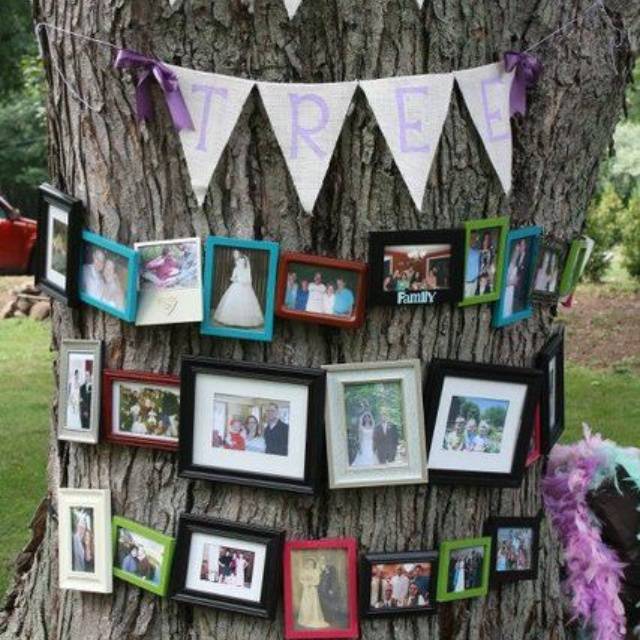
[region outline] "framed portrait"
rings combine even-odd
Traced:
[[[83,229],[80,274],[80,300],[127,322],[134,322],[136,318],[138,286],[138,254],[135,250],[89,231]]]
[[[438,551],[413,551],[393,553],[372,553],[363,555],[360,564],[360,609],[362,617],[373,617],[412,614],[436,614],[437,579],[438,571]]]
[[[174,550],[175,541],[172,537],[165,535],[131,520],[118,516],[114,516],[112,524],[113,568],[113,575],[122,580],[161,596],[167,595]]]
[[[280,317],[319,324],[350,328],[358,327],[363,323],[366,292],[366,276],[367,266],[363,263],[308,255],[301,253],[286,252],[281,255],[279,265],[276,313]]]
[[[35,262],[35,283],[47,294],[71,307],[77,307],[79,303],[78,281],[76,275],[79,270],[81,242],[82,206],[81,201],[59,191],[50,185],[42,184],[39,188],[39,198],[36,257]]]
[[[135,243],[134,248],[139,252],[139,287],[136,325],[159,325],[192,322],[201,322],[203,318],[202,295],[202,262],[200,237],[160,241]]]
[[[542,457],[542,435],[540,411],[540,402],[536,407],[534,419],[534,427],[530,442],[529,448],[526,461],[526,467],[529,467]]]
[[[493,327],[502,327],[529,318],[533,314],[532,297],[531,289],[534,278],[542,228],[534,226],[509,231],[506,242],[505,259],[501,276],[501,295],[494,308],[493,321]]]
[[[543,380],[540,406],[541,428],[541,449],[543,454],[548,454],[561,436],[565,428],[564,347],[564,332],[560,331],[549,340],[538,355],[536,362],[537,368],[542,372]]]
[[[501,275],[503,266],[506,240],[508,229],[508,217],[503,217],[496,218],[472,220],[465,222],[465,257],[463,298],[459,306],[466,306],[496,301],[500,298],[501,288]]]
[[[289,541],[284,546],[284,609],[285,637],[289,640],[329,638],[334,639],[349,638],[354,639],[359,637],[359,630],[356,573],[356,562],[357,544],[354,538]]]
[[[95,444],[99,441],[100,399],[102,356],[102,342],[97,340],[76,340],[66,339],[62,341],[59,356],[59,374],[60,378],[58,406],[58,439]]]
[[[565,244],[548,240],[543,240],[538,255],[532,287],[532,296],[535,301],[552,304],[556,303],[559,297],[560,281],[567,251]]]
[[[516,581],[536,579],[538,573],[539,541],[541,516],[531,518],[517,517],[494,517],[489,519],[485,525],[484,534],[492,538],[490,570],[490,581],[492,586]]]
[[[110,491],[90,489],[68,489],[58,488],[59,582],[60,588],[91,592],[112,593],[112,550],[110,538],[111,514]]]
[[[179,602],[209,607],[271,619],[275,616],[275,610],[281,586],[283,532],[268,528],[184,514],[179,519],[174,565],[171,576],[171,598]]]
[[[573,293],[579,281],[587,261],[589,246],[587,239],[583,238],[579,238],[571,242],[560,282],[559,295],[563,297],[568,296]]]
[[[103,375],[103,418],[102,423],[103,439],[107,442],[173,451],[178,450],[180,406],[180,379],[176,376],[143,372],[116,370],[104,370]]]
[[[523,368],[436,359],[431,363],[426,387],[427,429],[429,440],[429,467],[430,479],[433,483],[512,487],[520,486],[533,432],[535,408],[538,402],[543,375],[538,370]]]
[[[437,601],[442,602],[485,596],[488,592],[490,571],[491,537],[480,537],[451,541],[445,541],[440,545],[438,578],[437,585]]]
[[[417,359],[403,361],[324,365],[327,372],[326,414],[326,437],[330,488],[335,489],[396,484],[413,484],[426,483],[428,479],[423,410],[421,365]]]
[[[464,235],[463,230],[447,230],[427,231],[410,231],[374,232],[369,234],[369,252],[370,274],[369,297],[373,304],[397,306],[407,306],[446,303],[457,303],[461,301],[463,289]]]
[[[238,239],[210,236],[206,243],[204,290],[204,315],[201,327],[201,333],[214,336],[261,341],[271,341],[273,333],[275,294],[279,245],[273,242]]]
[[[324,463],[323,448],[323,420],[325,372],[321,370],[183,356],[181,372],[181,387],[180,440],[178,462],[178,475],[188,478],[284,490],[313,495],[319,484]]]

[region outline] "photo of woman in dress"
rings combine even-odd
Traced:
[[[329,627],[329,623],[324,618],[320,602],[318,591],[318,587],[320,583],[321,572],[315,560],[309,557],[304,563],[304,567],[300,573],[299,577],[302,593],[296,621],[298,626],[313,629],[320,629]]]
[[[534,292],[553,294],[557,292],[560,278],[560,269],[562,249],[548,246],[543,248],[540,254],[536,271],[533,288]]]
[[[530,286],[531,267],[533,238],[521,238],[510,244],[508,262],[506,284],[504,295],[503,316],[509,316],[527,309]]]
[[[93,361],[93,356],[89,354],[70,353],[68,367],[69,377],[67,388],[66,415],[66,428],[76,430],[89,430],[90,424]]]
[[[494,292],[497,266],[498,248],[501,230],[499,227],[494,229],[487,229],[481,232],[475,231],[471,233],[465,268],[465,289],[464,294],[465,298],[488,294]]]
[[[454,593],[459,593],[482,586],[483,576],[483,564],[485,556],[485,549],[482,547],[471,547],[452,551],[449,560],[448,570],[449,574],[448,579],[448,591]]]

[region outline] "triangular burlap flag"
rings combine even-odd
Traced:
[[[429,174],[449,108],[453,83],[453,74],[428,74],[359,82],[363,90],[417,208],[421,209],[425,190]]]
[[[191,180],[193,190],[200,206],[204,201],[213,173],[226,146],[253,86],[253,81],[211,73],[202,72],[171,65],[167,65],[177,75],[180,88],[195,128],[194,130],[183,129],[179,133]]]
[[[512,180],[512,135],[510,117],[510,94],[515,72],[506,73],[503,63],[496,63],[475,68],[454,72],[455,79],[460,88],[471,116],[506,193],[510,192]]]
[[[349,82],[318,84],[294,84],[257,82],[258,88],[272,127],[304,209],[310,214],[319,193],[356,87],[358,82]]]
[[[303,0],[284,0],[285,5],[290,19],[292,19],[296,12],[302,1]]]
[[[424,0],[417,0],[418,6],[421,10],[422,9],[424,2]]]

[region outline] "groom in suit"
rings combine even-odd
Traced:
[[[373,437],[374,441],[373,443],[374,451],[381,465],[395,461],[399,440],[398,429],[394,424],[389,421],[387,412],[384,408],[381,413],[381,421],[375,428]]]
[[[279,409],[277,405],[272,403],[267,408],[267,423],[264,430],[264,436],[266,447],[265,452],[268,454],[288,456],[288,439],[289,425],[279,419]]]

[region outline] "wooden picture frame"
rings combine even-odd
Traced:
[[[490,559],[490,582],[491,586],[526,580],[535,580],[538,574],[540,529],[542,515],[530,518],[522,517],[491,517],[486,521],[483,535],[491,537],[492,541]],[[504,529],[531,529],[531,547],[530,568],[519,570],[498,569],[497,561],[500,545],[499,532]]]
[[[532,297],[533,301],[543,304],[556,305],[560,296],[560,289],[562,270],[566,260],[567,248],[567,244],[548,239],[543,239],[541,243],[532,286]],[[555,282],[555,286],[549,288],[549,283],[545,281],[549,278],[538,278],[538,274],[545,266],[545,260],[547,255],[555,256],[555,261],[556,265],[555,276],[551,276],[551,283]],[[538,284],[544,285],[543,289]]]
[[[558,442],[566,426],[565,405],[565,388],[564,371],[565,367],[564,354],[564,330],[560,330],[545,345],[536,358],[536,366],[541,372],[543,377],[540,407],[541,427],[541,450],[544,455],[549,454],[554,445]],[[552,394],[551,385],[555,376],[555,390]]]
[[[113,573],[115,577],[160,596],[166,596],[168,589],[175,543],[173,538],[129,519],[119,516],[114,516],[112,521]],[[157,583],[152,579],[145,576],[141,577],[126,569],[122,566],[118,566],[119,560],[119,529],[124,529],[130,534],[137,536],[144,541],[147,546],[154,544],[163,547],[162,561],[157,569],[159,576]],[[134,538],[133,541],[137,546],[140,542]]]
[[[464,251],[464,231],[457,229],[446,230],[425,230],[369,232],[369,300],[372,305],[401,306],[415,306],[445,303],[457,304],[462,300],[463,290]],[[391,273],[396,272],[392,264],[385,264],[385,247],[420,247],[449,245],[448,288],[427,288],[416,293],[393,290],[385,290],[385,280],[387,276],[387,266],[391,267]],[[436,260],[446,257],[443,247],[438,254],[435,250],[433,256],[425,256],[425,268],[429,269],[429,260]]]
[[[285,636],[286,640],[341,639],[345,638],[354,639],[359,637],[358,602],[357,593],[357,541],[352,538],[336,538],[332,539],[287,541],[284,546],[284,616]],[[295,615],[293,578],[294,580],[293,554],[308,551],[318,551],[322,558],[322,552],[344,551],[346,555],[345,566],[346,596],[345,600],[346,610],[343,624],[313,629],[304,629],[296,628]]]
[[[285,532],[269,528],[187,514],[182,514],[179,519],[175,553],[170,585],[171,598],[178,602],[192,605],[210,607],[222,610],[271,619],[275,617],[277,601],[280,594],[282,575],[282,550]],[[194,539],[197,535],[194,553],[201,547],[204,551],[207,539],[219,549],[224,548],[230,549],[234,543],[243,553],[252,553],[254,561],[251,573],[251,581],[247,596],[256,591],[254,598],[243,598],[215,593],[212,587],[209,593],[201,589],[196,589],[193,585],[198,583],[197,576],[202,576],[203,566],[194,574],[190,572],[190,558]],[[253,588],[253,580],[257,575],[261,575],[261,583],[258,589]],[[256,569],[255,559],[257,555],[261,557],[260,567]],[[201,577],[199,582],[210,582],[208,574],[206,580]],[[224,584],[218,590],[224,593]]]
[[[102,435],[104,441],[109,443],[143,447],[168,451],[178,451],[179,428],[175,423],[179,415],[179,400],[180,380],[178,376],[145,372],[118,370],[103,370]],[[175,437],[150,434],[133,433],[133,425],[131,433],[125,433],[123,429],[119,428],[120,417],[114,418],[114,402],[120,398],[120,387],[128,383],[130,387],[145,385],[149,388],[158,390],[165,389],[174,391],[177,395],[177,412],[175,416],[176,420],[170,420],[168,424],[163,427],[162,405],[152,408],[158,429],[164,428],[165,432],[178,431]],[[146,428],[146,424],[139,420],[140,424]]]
[[[83,206],[81,201],[58,190],[48,184],[44,183],[39,186],[39,197],[35,262],[35,284],[48,295],[74,308],[79,306],[78,272],[80,264],[81,234]],[[53,239],[56,223],[58,232],[63,232],[66,227],[66,257],[62,255],[58,256],[58,260],[63,262],[64,273],[53,266]]]
[[[539,400],[542,374],[536,369],[436,359],[430,365],[425,388],[430,482],[437,484],[462,484],[480,486],[519,487],[522,480],[534,425],[535,407]],[[476,405],[467,407],[466,414],[463,406],[465,402]],[[498,425],[491,425],[493,418],[502,422]],[[454,423],[451,419],[454,413],[459,413]],[[481,436],[483,427],[489,435]],[[506,450],[512,451],[506,460]]]
[[[369,553],[361,555],[360,564],[360,586],[359,591],[361,617],[378,617],[399,616],[411,614],[430,615],[437,613],[437,599],[438,551],[432,550],[430,551],[414,551],[387,553]],[[426,603],[415,607],[410,604],[384,604],[384,593],[382,603],[378,600],[379,605],[373,605],[375,595],[371,593],[373,581],[372,572],[375,565],[399,565],[397,564],[421,566],[421,573],[425,578],[423,565],[429,565],[430,570],[428,587],[419,593]],[[423,598],[426,592],[427,597]],[[381,585],[381,590],[385,587]]]
[[[363,324],[366,299],[367,277],[367,265],[361,262],[337,259],[294,252],[286,252],[280,255],[276,300],[276,315],[282,318],[318,324],[347,328],[357,328]],[[329,272],[335,279],[340,278],[340,272],[347,272],[353,274],[351,280],[344,289],[345,293],[350,293],[352,301],[351,308],[351,313],[345,315],[342,311],[329,313],[326,309],[322,311],[308,311],[291,307],[291,303],[295,300],[289,298],[293,293],[289,291],[288,282],[288,275],[294,263],[310,269],[310,273],[315,270]],[[301,299],[301,280],[297,284],[297,303],[302,305],[305,301]]]
[[[456,600],[480,597],[487,595],[489,587],[491,550],[492,542],[491,537],[484,537],[472,538],[450,541],[445,541],[440,545],[437,596],[438,602],[448,602]],[[449,564],[453,553],[476,548],[483,548],[481,581],[480,586],[471,588],[456,592],[449,589],[450,580],[449,575]]]
[[[182,358],[181,385],[180,442],[178,460],[178,475],[186,478],[281,490],[311,495],[319,488],[324,472],[324,413],[325,372],[321,369],[302,368],[268,364],[218,360],[210,358],[186,356]],[[266,406],[276,400],[281,403],[286,401],[286,392],[290,394],[288,420],[296,417],[305,425],[304,440],[294,440],[292,434],[301,439],[303,433],[287,427],[286,452],[255,452],[247,446],[239,451],[234,451],[233,435],[225,433],[227,422],[225,418],[221,444],[214,437],[216,414],[210,417],[213,431],[204,438],[198,432],[200,423],[196,421],[200,405],[196,393],[198,376],[211,376],[214,394],[211,404],[215,413],[216,409],[214,398],[219,394],[222,402],[228,402],[230,417],[235,413],[231,407],[239,406],[244,396],[260,400],[257,405]],[[204,463],[207,452],[205,446],[195,446],[194,442],[209,443],[220,459],[224,452],[228,462],[227,466]],[[251,395],[250,381],[256,386],[255,395]],[[225,445],[227,435],[232,435],[230,446]],[[194,460],[194,450],[201,461]],[[256,467],[263,464],[263,473]],[[250,412],[255,416],[256,410],[252,407]],[[292,472],[288,477],[284,472],[288,470]],[[234,397],[238,397],[238,403],[234,404]],[[282,392],[278,393],[278,387],[282,387]]]

